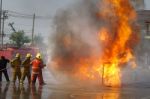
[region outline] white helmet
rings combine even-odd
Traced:
[[[27,53],[26,57],[29,58],[33,56],[29,53]]]
[[[41,53],[37,53],[36,56],[36,58],[41,59]]]
[[[17,58],[21,57],[21,56],[18,52],[15,57]]]

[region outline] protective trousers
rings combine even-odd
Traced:
[[[41,73],[36,74],[38,73],[32,73],[31,80],[32,84],[35,84],[36,82],[37,77],[39,81],[40,86],[41,85],[43,84],[43,80],[41,75],[39,74]]]
[[[27,76],[28,81],[29,85],[31,80],[31,75],[30,71],[23,71],[22,74],[20,82],[21,83],[23,84],[24,81]]]
[[[7,81],[8,83],[9,81],[9,77],[6,69],[1,71],[0,72],[0,83],[2,80],[2,72],[4,74],[5,78]]]
[[[17,77],[20,83],[21,75],[21,70],[17,70],[13,72],[13,81],[15,84]]]
[[[42,81],[42,83],[45,83],[43,77],[42,68],[39,72],[39,75]]]

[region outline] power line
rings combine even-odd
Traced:
[[[33,19],[33,15],[20,13],[21,12],[12,11],[8,10],[8,15],[12,17],[22,18],[29,19]],[[53,18],[50,16],[37,16],[36,14],[35,19],[45,19],[45,20]]]
[[[18,15],[8,14],[8,16],[20,18],[28,19],[32,19],[34,17],[26,16]],[[41,19],[45,20],[52,19],[52,17],[46,16],[36,16],[35,19]]]
[[[29,16],[33,17],[32,16],[31,14],[27,14],[14,11],[8,10],[9,14],[10,13],[21,15]]]
[[[32,17],[28,16],[17,15],[13,14],[15,15],[11,14],[8,14],[8,16],[20,18],[32,19]]]

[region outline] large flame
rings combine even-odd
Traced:
[[[130,63],[134,69],[136,67],[135,60],[135,58],[133,54],[133,48],[137,42],[138,41],[137,34],[134,28],[135,28],[136,17],[136,13],[130,3],[129,0],[99,0],[101,1],[99,9],[100,11],[95,13],[96,19],[97,20],[101,22],[99,22],[100,24],[97,33],[97,38],[98,46],[100,46],[100,50],[99,51],[101,53],[94,54],[98,51],[96,50],[95,52],[95,49],[90,50],[90,54],[91,55],[87,54],[86,48],[89,51],[88,47],[83,45],[86,45],[79,42],[82,42],[73,36],[75,35],[67,35],[59,34],[57,42],[56,42],[60,49],[56,49],[57,54],[53,57],[53,61],[56,63],[54,67],[58,70],[69,73],[75,78],[79,78],[84,80],[99,81],[102,85],[111,86],[116,86],[120,87],[121,85],[121,68],[125,66],[128,63]],[[79,53],[81,50],[86,52]],[[76,41],[74,43],[74,37]],[[59,29],[62,27],[58,28]]]
[[[102,53],[97,61],[93,60],[95,59],[92,60],[94,63],[95,61],[94,66],[90,66],[93,68],[87,68],[86,64],[84,64],[80,63],[84,66],[81,66],[80,71],[85,76],[86,76],[91,79],[97,79],[97,77],[95,75],[97,72],[102,80],[102,84],[106,85],[107,86],[121,86],[121,73],[120,69],[124,64],[128,62],[132,63],[132,66],[135,67],[136,65],[134,61],[135,59],[133,55],[132,48],[132,43],[131,45],[129,44],[132,39],[133,35],[132,22],[136,18],[136,14],[134,10],[130,4],[129,0],[102,0],[103,3],[101,4],[105,5],[103,9],[100,11],[99,16],[100,19],[107,20],[104,22],[110,22],[110,26],[105,26],[101,27],[99,32],[98,33],[98,38],[100,43],[103,48]],[[110,7],[107,6],[112,6]]]

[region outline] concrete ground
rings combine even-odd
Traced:
[[[48,73],[49,73],[48,70],[44,70],[44,74],[43,72],[44,78],[47,84],[43,86],[39,86],[38,83],[34,86],[29,86],[26,82],[28,81],[26,81],[24,85],[19,85],[17,82],[15,85],[11,82],[9,83],[5,82],[5,79],[3,79],[3,81],[0,85],[0,99],[150,99],[150,83],[136,83],[128,85],[124,85],[120,88],[102,87],[104,88],[96,87],[91,88],[70,86],[66,84],[67,85],[59,85],[55,83],[52,83],[50,77],[47,77]]]

